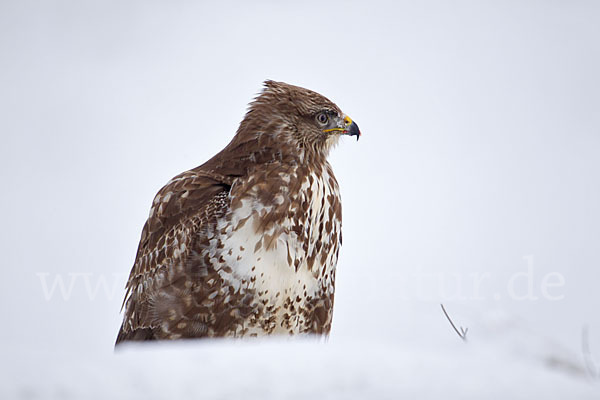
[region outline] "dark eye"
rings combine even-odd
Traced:
[[[328,117],[325,113],[319,113],[316,118],[317,120],[320,124],[325,124],[327,123],[329,118]]]

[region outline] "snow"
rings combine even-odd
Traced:
[[[425,0],[417,2],[358,1],[306,2],[196,2],[24,0],[0,2],[0,168],[2,224],[0,231],[2,328],[0,332],[0,399],[89,398],[422,398],[600,398],[598,378],[592,373],[600,368],[600,250],[600,113],[599,2],[502,1],[498,2]],[[197,166],[225,146],[264,79],[281,80],[316,90],[336,102],[362,129],[361,141],[342,140],[330,157],[342,193],[344,242],[338,264],[333,329],[327,342],[301,338],[246,341],[206,341],[135,346],[112,352],[121,317],[119,310],[142,227],[156,191],[179,172]],[[457,325],[468,329],[468,341],[463,344],[439,309],[442,302]],[[582,343],[582,327],[588,326],[588,343]]]
[[[16,357],[12,366],[0,379],[0,394],[1,398],[32,399],[60,398],[113,399],[231,398],[264,399],[340,398],[349,399],[373,398],[384,399],[404,398],[437,399],[441,398],[582,399],[596,399],[600,394],[600,386],[587,381],[583,371],[566,366],[508,352],[496,343],[462,343],[456,336],[454,343],[410,343],[363,340],[332,340],[325,342],[310,338],[228,341],[224,340],[132,345],[119,349],[116,353],[60,354],[52,351]]]
[[[6,366],[0,378],[0,398],[7,399],[107,399],[157,399],[190,398],[225,399],[235,398],[256,399],[294,399],[315,398],[331,399],[394,398],[521,399],[541,398],[550,399],[597,399],[600,394],[600,381],[592,377],[580,357],[504,312],[487,313],[481,318],[460,316],[468,325],[467,341],[463,342],[453,331],[441,313],[427,313],[429,306],[418,319],[430,330],[394,336],[379,336],[377,332],[359,337],[333,333],[329,339],[310,337],[279,337],[237,340],[194,340],[170,342],[149,342],[125,344],[114,351],[107,348],[90,348],[79,352],[58,350],[50,347],[22,345],[10,348],[4,353]]]

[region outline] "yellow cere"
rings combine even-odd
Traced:
[[[346,132],[346,128],[330,128],[332,129],[327,129],[322,131],[327,133],[329,132],[340,131]],[[351,125],[353,121],[352,120],[349,116],[344,116],[344,122],[346,126],[347,127]]]

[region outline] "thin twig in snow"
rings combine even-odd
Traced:
[[[586,369],[588,373],[592,379],[599,379],[600,377],[599,366],[595,361],[591,352],[589,342],[588,326],[586,324],[582,329],[582,351]]]
[[[459,331],[456,326],[453,322],[451,318],[449,316],[443,304],[440,304],[441,307],[443,312],[454,330],[461,339],[466,342],[467,341],[467,337],[468,328],[464,328],[461,326]]]

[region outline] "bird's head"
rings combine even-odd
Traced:
[[[274,140],[289,144],[303,152],[309,152],[326,156],[332,146],[338,142],[340,136],[345,135],[360,137],[361,133],[356,123],[348,116],[341,111],[338,106],[323,96],[313,91],[281,82],[267,80],[264,89],[250,105],[249,110],[238,131],[240,133],[270,136]]]

